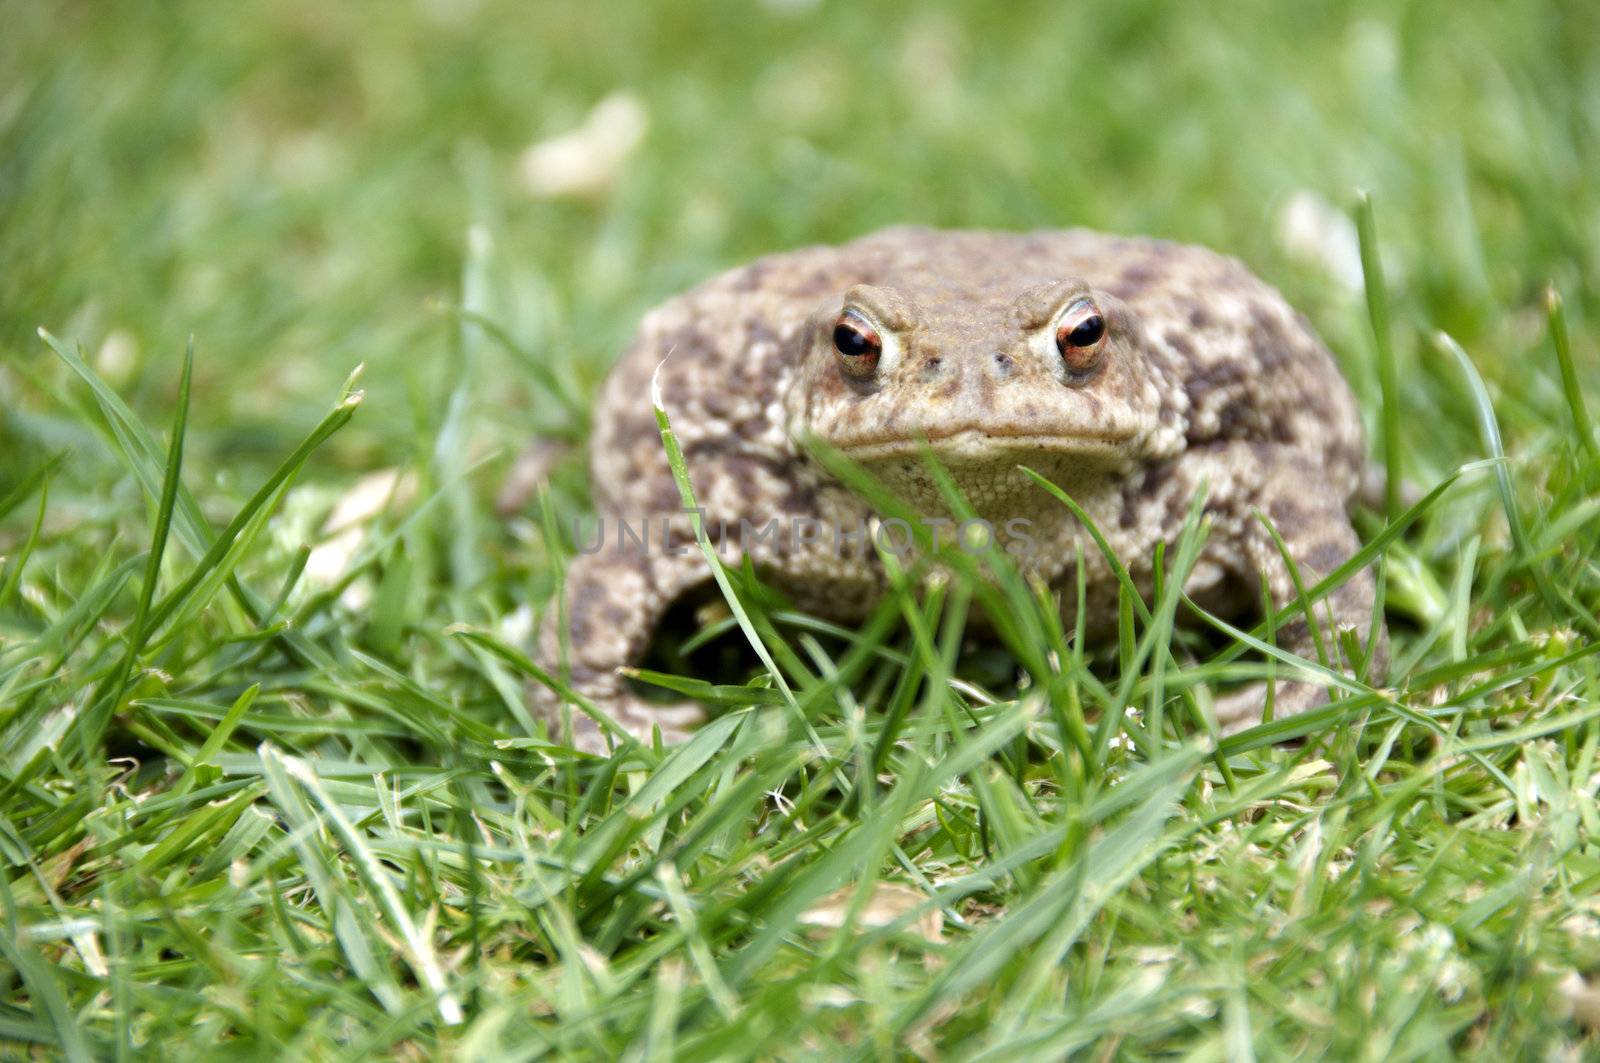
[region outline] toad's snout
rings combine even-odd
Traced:
[[[1025,351],[980,348],[957,356],[944,352],[927,354],[915,368],[920,385],[918,427],[932,439],[974,430],[985,435],[1031,434],[1059,401],[1060,384]]]
[[[923,358],[918,369],[918,374],[924,383],[939,385],[944,394],[954,396],[966,387],[984,387],[986,382],[1004,383],[1020,376],[1024,370],[1014,354],[1001,350],[994,350],[988,353],[965,358],[951,358],[938,354],[930,354]]]
[[[958,421],[976,422],[991,419],[999,408],[1028,392],[1037,392],[1042,399],[1057,383],[1044,368],[1033,363],[1026,352],[992,349],[959,357],[933,355],[924,359],[919,374],[924,385],[927,404],[931,409],[955,416]]]

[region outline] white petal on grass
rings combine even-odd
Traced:
[[[38,943],[55,941],[63,937],[70,939],[77,950],[87,971],[97,977],[104,978],[109,976],[109,968],[99,944],[98,933],[103,927],[101,921],[95,918],[74,918],[57,920],[19,927],[17,935],[20,940]]]
[[[309,583],[327,586],[334,584],[345,574],[359,550],[364,538],[365,530],[357,526],[347,528],[318,544],[308,556],[303,575]]]
[[[362,477],[338,499],[324,524],[324,533],[335,533],[352,526],[367,523],[384,512],[391,504],[403,505],[416,495],[416,477],[395,467],[370,473]]]
[[[928,897],[917,889],[893,883],[878,882],[860,911],[856,923],[857,927],[878,928],[890,926],[912,911],[927,906],[928,910],[917,916],[910,925],[911,929],[928,941],[936,943],[942,941],[943,915],[938,906],[928,906]],[[801,924],[835,931],[844,925],[858,888],[857,884],[850,884],[825,896],[797,918]]]
[[[1358,232],[1352,219],[1309,190],[1298,190],[1284,203],[1277,216],[1277,235],[1280,246],[1288,256],[1306,265],[1319,268],[1349,292],[1358,293],[1364,289]]]
[[[138,369],[140,357],[140,349],[136,338],[126,330],[116,329],[106,335],[95,354],[95,369],[112,387],[120,387],[127,384]]]
[[[339,581],[348,571],[366,538],[366,525],[393,505],[402,505],[410,501],[416,494],[416,479],[411,473],[392,468],[365,475],[336,501],[322,528],[323,533],[330,536],[313,548],[308,556],[303,577],[312,585],[329,586]],[[345,602],[352,607],[364,606],[365,601]]]
[[[577,129],[536,143],[524,151],[520,161],[522,183],[529,193],[541,198],[598,196],[607,191],[615,181],[626,161],[642,141],[648,126],[648,113],[640,100],[631,94],[618,92],[599,101]]]
[[[534,613],[530,604],[524,603],[516,609],[502,617],[497,627],[497,637],[503,642],[512,646],[522,646],[531,644],[534,626]]]
[[[93,931],[78,931],[73,934],[72,939],[87,971],[96,977],[105,978],[109,976],[109,967],[100,946],[97,934]]]
[[[339,602],[342,607],[353,613],[358,613],[367,609],[371,604],[375,595],[375,589],[372,581],[364,577],[351,582],[339,596]]]
[[[1589,1031],[1600,1030],[1600,988],[1586,979],[1575,970],[1570,970],[1557,986],[1557,990],[1570,1010],[1571,1017]]]

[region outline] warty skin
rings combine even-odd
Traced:
[[[538,659],[637,736],[680,740],[704,715],[698,706],[647,701],[632,690],[618,670],[639,661],[671,603],[711,579],[706,560],[695,548],[651,405],[652,387],[670,417],[710,530],[813,521],[828,529],[855,529],[873,521],[872,508],[828,473],[806,447],[814,439],[853,459],[926,514],[945,513],[923,457],[930,448],[980,515],[997,527],[1022,519],[1035,546],[1019,562],[1028,576],[1076,594],[1078,547],[1086,561],[1087,629],[1099,638],[1115,630],[1117,589],[1110,567],[1067,509],[1016,468],[1025,463],[1060,485],[1089,513],[1137,584],[1148,593],[1155,546],[1175,537],[1202,487],[1210,535],[1185,589],[1203,608],[1232,618],[1258,614],[1263,590],[1278,607],[1296,599],[1292,578],[1260,514],[1272,522],[1308,588],[1360,548],[1346,510],[1365,461],[1356,403],[1332,358],[1304,318],[1237,261],[1198,247],[1077,230],[1013,233],[894,228],[836,247],[812,247],[765,256],[671,299],[650,312],[599,396],[591,454],[593,498],[601,519],[671,525],[670,543],[655,539],[648,550],[605,549],[577,556],[568,568],[565,640],[552,607],[539,635]],[[724,559],[737,562],[741,539],[758,571],[805,609],[846,624],[864,617],[885,588],[881,561],[871,549],[841,552],[830,535],[808,544],[782,534],[756,543],[729,533],[718,545]],[[1374,578],[1362,569],[1318,605],[1323,632],[1372,630]],[[1267,693],[1260,683],[1217,699],[1218,723],[1226,733],[1258,721]],[[1280,680],[1273,695],[1276,716],[1302,711],[1326,699],[1320,685]],[[1319,654],[1303,617],[1275,633],[1280,646],[1312,661]],[[605,748],[600,728],[574,709],[572,743],[589,751]],[[556,695],[539,686],[531,699],[555,730],[564,714]],[[1382,675],[1388,638],[1379,623],[1368,671]]]

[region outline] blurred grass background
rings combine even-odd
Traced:
[[[1564,295],[1579,385],[1600,396],[1600,6],[1590,2],[1114,3],[556,2],[0,3],[0,504],[0,1011],[0,1048],[128,1057],[155,1044],[184,1059],[228,1041],[242,1052],[310,1058],[440,1055],[816,1056],[846,1040],[861,1054],[1012,1058],[1067,1053],[1443,1058],[1458,1051],[1579,1059],[1599,1026],[1599,678],[1588,637],[1600,591],[1594,426],[1574,419],[1546,320],[1546,284]],[[489,504],[513,455],[536,436],[573,444],[554,476],[556,513],[582,510],[586,401],[646,308],[714,271],[777,248],[848,238],[892,222],[1015,228],[1079,225],[1204,243],[1242,258],[1308,314],[1340,358],[1379,437],[1378,371],[1350,205],[1370,190],[1394,315],[1403,468],[1423,489],[1495,449],[1483,420],[1497,414],[1511,473],[1465,477],[1383,549],[1399,701],[1369,691],[1307,723],[1296,746],[1239,735],[1208,762],[1183,723],[1078,755],[994,647],[957,661],[969,587],[898,603],[939,638],[822,631],[745,588],[816,728],[804,738],[741,706],[663,764],[647,750],[593,762],[547,746],[526,721],[513,647],[554,581],[536,520],[496,518]],[[245,499],[323,419],[358,362],[366,401],[281,496]],[[197,346],[177,520],[160,506],[161,442],[182,409],[182,350]],[[564,192],[528,171],[581,129],[587,188]],[[228,586],[196,559],[235,513],[249,517]],[[1162,678],[1157,652],[1130,705],[1217,674],[1214,660]],[[152,429],[142,452],[138,429],[72,367],[71,345]],[[1123,719],[1063,646],[1073,706]],[[821,681],[841,645],[876,663],[844,692]],[[1460,340],[1494,402],[1482,401],[1433,329]],[[890,702],[907,730],[867,764]],[[172,611],[145,631],[135,587]],[[40,466],[65,451],[42,509]],[[963,685],[904,681],[960,667]],[[352,506],[353,542],[324,518]],[[1138,636],[1192,652],[1159,626]],[[362,479],[401,467],[413,482]]]
[[[399,459],[453,377],[449,321],[430,302],[458,300],[469,226],[482,225],[495,241],[489,310],[530,349],[592,381],[616,355],[643,309],[696,279],[774,248],[844,239],[894,221],[1015,228],[1080,225],[1202,242],[1242,257],[1312,315],[1370,394],[1358,304],[1282,235],[1285,206],[1304,192],[1342,213],[1358,187],[1373,191],[1402,321],[1426,320],[1455,333],[1511,397],[1551,382],[1517,368],[1540,337],[1528,323],[1547,280],[1564,290],[1578,335],[1588,340],[1599,272],[1600,12],[1593,4],[1383,3],[823,5],[806,2],[609,4],[430,0],[410,5],[285,2],[244,12],[206,3],[7,3],[0,55],[0,338],[8,363],[60,378],[33,330],[42,324],[99,352],[140,410],[170,407],[184,339],[197,336],[196,443],[214,461],[259,460],[305,432],[340,378],[367,362],[368,411],[331,451],[352,467]],[[534,199],[516,179],[524,147],[576,127],[598,100],[621,90],[642,104],[649,130],[600,196]],[[506,364],[477,398],[497,445],[528,432],[519,404],[538,400]],[[31,420],[31,384],[9,369],[3,447],[24,454],[72,430]]]

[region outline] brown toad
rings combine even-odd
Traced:
[[[1077,545],[1085,556],[1090,631],[1115,630],[1116,586],[1109,567],[1070,511],[1017,469],[1025,464],[1054,480],[1085,508],[1140,587],[1149,590],[1155,545],[1174,537],[1202,483],[1212,532],[1186,589],[1199,605],[1223,615],[1259,612],[1262,588],[1279,606],[1296,599],[1291,577],[1259,512],[1275,525],[1308,588],[1359,548],[1345,508],[1364,464],[1361,427],[1351,393],[1308,323],[1236,261],[1197,247],[1076,230],[1019,234],[894,228],[839,246],[772,254],[715,278],[651,311],[599,399],[590,461],[599,526],[567,571],[569,648],[547,619],[538,656],[553,673],[566,661],[572,686],[641,737],[657,725],[671,741],[701,717],[697,706],[652,703],[633,692],[618,669],[638,662],[669,605],[711,577],[706,560],[695,548],[650,404],[653,380],[683,448],[699,504],[726,560],[742,554],[803,608],[843,622],[862,619],[881,592],[885,576],[875,550],[850,550],[858,529],[875,527],[869,506],[826,472],[801,444],[816,438],[854,459],[926,514],[945,513],[924,456],[931,448],[984,521],[1018,532],[1030,548],[1015,552],[1024,571],[1052,586],[1076,588]],[[1371,631],[1375,583],[1363,569],[1318,606],[1326,630]],[[1226,732],[1258,720],[1266,692],[1260,684],[1217,701],[1218,722]],[[1274,699],[1278,716],[1302,710],[1326,697],[1320,686],[1281,680]],[[1317,647],[1303,618],[1276,633],[1283,647],[1314,661]],[[602,749],[600,729],[573,711],[576,745]],[[534,699],[553,727],[563,714],[555,696],[540,688]],[[1381,671],[1385,641],[1380,624],[1373,671]]]

